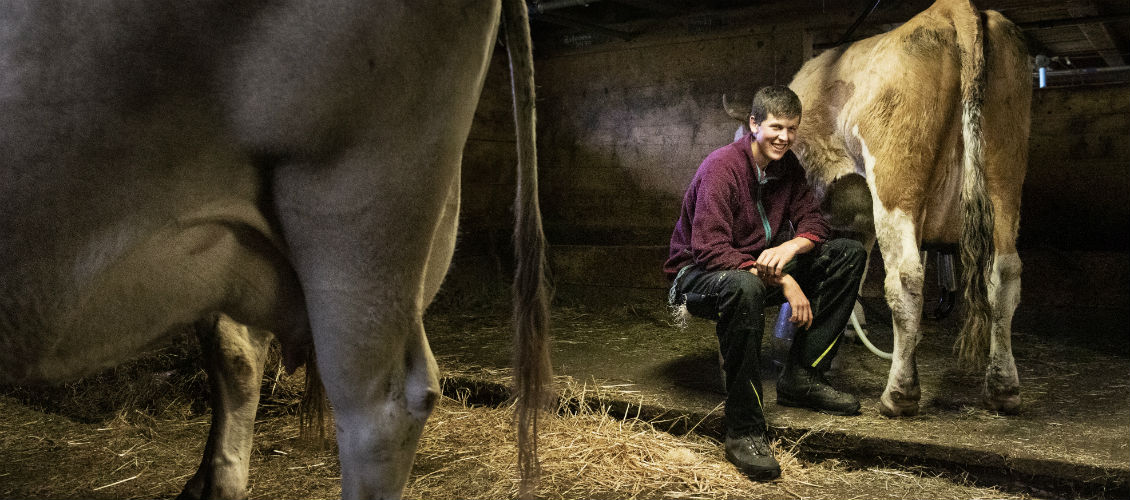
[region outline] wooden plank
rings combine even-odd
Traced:
[[[1108,160],[1115,161],[1119,160],[1130,163],[1130,144],[1126,140],[1125,132],[1117,133],[1112,131],[1106,134],[1080,135],[1033,136],[1029,148],[1030,158],[1034,159],[1095,160]]]
[[[1032,120],[1045,120],[1044,115],[1064,113],[1086,116],[1121,113],[1130,113],[1130,86],[1123,85],[1090,89],[1052,90],[1038,91],[1033,93],[1032,112]]]
[[[1047,140],[1066,134],[1078,134],[1086,136],[1099,136],[1106,135],[1121,136],[1125,142],[1127,131],[1130,131],[1130,113],[1121,113],[1082,115],[1075,113],[1053,113],[1049,111],[1039,115],[1037,120],[1033,120],[1031,127],[1031,140],[1034,142],[1038,140]]]
[[[1108,66],[1112,67],[1125,65],[1125,60],[1119,52],[1106,25],[1102,24],[1090,24],[1077,27],[1099,54]],[[1092,2],[1090,5],[1069,7],[1068,12],[1074,17],[1094,16],[1100,14]]]

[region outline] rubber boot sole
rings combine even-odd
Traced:
[[[834,408],[822,407],[811,403],[810,401],[794,398],[792,396],[778,392],[776,401],[778,405],[808,409],[827,414],[841,416],[852,416],[860,414],[860,405],[857,401],[852,407]]]

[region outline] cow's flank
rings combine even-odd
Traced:
[[[422,314],[438,291],[454,251],[460,202],[460,162],[503,16],[514,89],[517,144],[515,323],[518,347],[516,378],[523,476],[536,471],[535,426],[542,385],[548,381],[544,247],[537,197],[532,60],[525,3],[519,0],[420,2],[287,0],[246,3],[35,0],[6,2],[0,15],[0,114],[7,122],[0,130],[0,345],[0,380],[17,383],[54,382],[117,364],[163,342],[181,326],[196,324],[212,394],[213,423],[199,468],[184,487],[183,498],[245,498],[258,387],[270,331],[281,343],[290,369],[313,349],[335,417],[344,498],[399,497],[407,479],[418,437],[439,395],[438,369],[423,329]]]

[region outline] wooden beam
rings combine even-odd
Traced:
[[[1107,25],[1099,23],[1080,25],[1079,28],[1095,50],[1109,67],[1126,66],[1125,60],[1120,53],[1114,40],[1111,35]],[[1086,16],[1096,16],[1100,13],[1093,2],[1087,2],[1087,5],[1072,6],[1068,8],[1069,15],[1077,17]]]

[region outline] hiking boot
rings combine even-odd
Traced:
[[[738,438],[734,438],[727,435],[724,446],[726,458],[751,480],[760,481],[767,481],[779,477],[781,472],[779,464],[774,457],[764,435],[760,434],[749,434]]]
[[[813,369],[801,367],[786,366],[777,382],[777,404],[785,406],[806,408],[834,415],[859,415],[860,405],[858,399],[849,393],[837,390],[830,385],[821,373]]]

